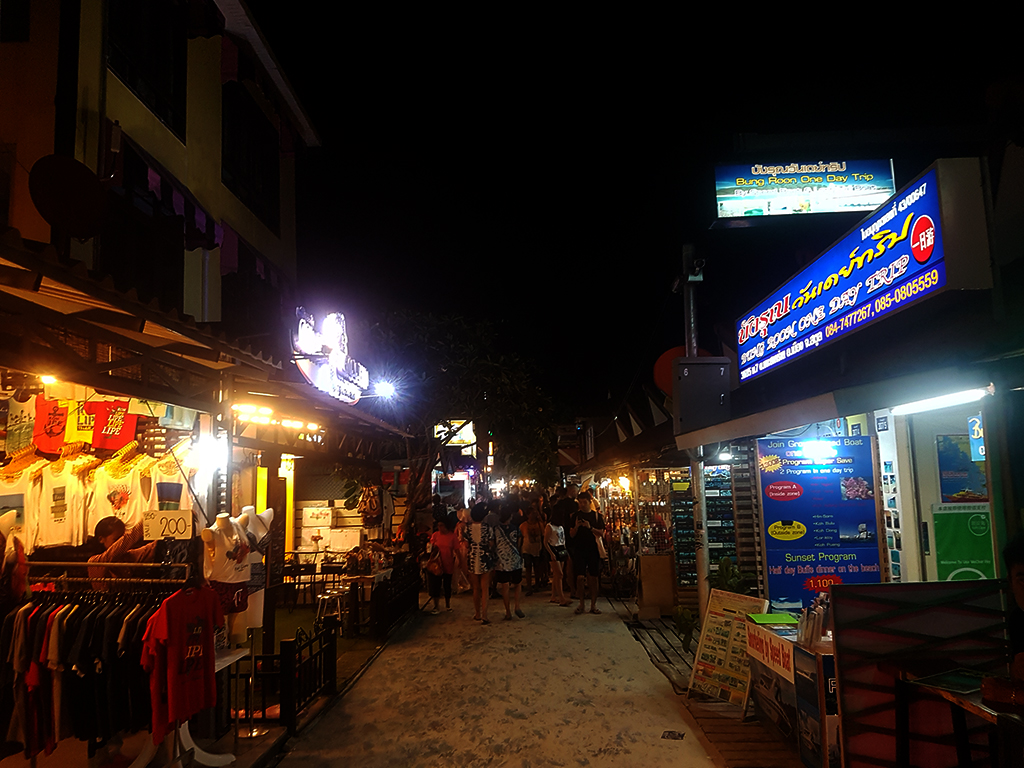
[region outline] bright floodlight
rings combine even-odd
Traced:
[[[988,389],[972,389],[896,406],[892,408],[892,414],[897,415],[906,415],[978,401],[988,393]]]
[[[381,381],[374,384],[374,391],[375,395],[388,399],[394,396],[396,392],[395,386],[391,382]]]

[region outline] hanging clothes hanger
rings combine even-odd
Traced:
[[[36,453],[36,449],[34,445],[28,445],[11,453],[9,457],[10,459],[6,466],[0,469],[0,476],[7,480],[17,479],[24,470],[30,468],[32,465],[45,459]]]

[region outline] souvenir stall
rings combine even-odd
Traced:
[[[622,599],[628,599],[636,596],[638,571],[636,509],[631,490],[633,471],[628,467],[624,466],[606,472],[594,490],[596,501],[605,523],[604,537],[605,549],[608,555],[608,570],[605,582],[602,586],[606,593]]]
[[[36,766],[148,762],[162,745],[171,760],[191,749],[198,764],[224,765],[234,757],[207,753],[193,742],[188,726],[201,726],[211,738],[226,729],[229,700],[220,671],[249,652],[235,648],[229,633],[239,627],[240,582],[249,578],[248,547],[263,521],[252,514],[231,518],[229,454],[225,437],[218,427],[224,370],[248,369],[264,378],[271,363],[186,323],[58,265],[49,249],[40,255],[0,243],[0,310],[5,328],[0,340],[0,533],[4,554],[0,585],[0,643],[11,652],[0,663],[0,719],[5,723],[8,760],[31,759]]]

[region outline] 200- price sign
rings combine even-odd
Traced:
[[[181,540],[187,540],[192,538],[192,510],[157,510],[145,512],[143,516],[144,527],[143,532],[143,538],[147,540],[163,539],[167,538]]]

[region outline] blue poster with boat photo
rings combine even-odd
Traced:
[[[758,467],[762,502],[765,550],[768,570],[768,592],[772,610],[797,612],[810,604],[818,593],[837,583],[876,583],[881,581],[877,515],[877,487],[873,458],[873,438],[866,436],[818,438],[765,438],[758,440]]]

